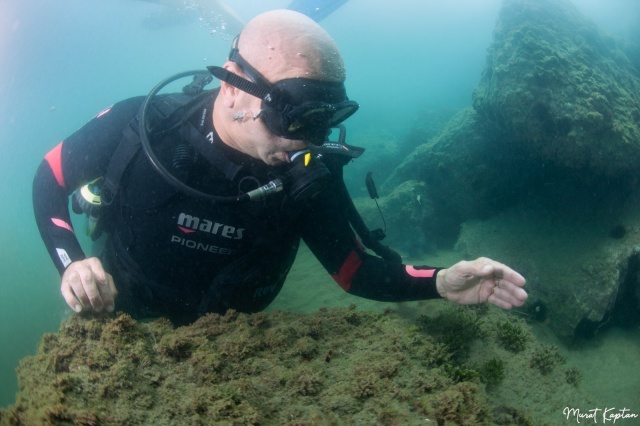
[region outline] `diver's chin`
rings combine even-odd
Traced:
[[[290,162],[289,155],[285,152],[280,152],[269,155],[264,161],[265,163],[270,166],[279,166]]]

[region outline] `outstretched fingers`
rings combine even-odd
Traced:
[[[504,309],[510,309],[515,306],[522,306],[526,300],[528,296],[526,292],[522,287],[526,284],[525,278],[513,269],[499,262],[486,258],[479,258],[478,261],[483,265],[478,274],[484,278],[482,292],[488,292],[485,299],[489,302]]]
[[[491,290],[487,301],[504,309],[510,309],[513,307],[518,307],[523,305],[528,296],[525,290],[521,286],[520,282],[514,283],[506,279],[496,279],[494,285]]]

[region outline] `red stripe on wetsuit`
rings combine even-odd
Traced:
[[[63,174],[62,169],[62,162],[61,158],[62,154],[62,141],[58,145],[45,155],[45,159],[49,165],[59,186],[64,189],[65,183]]]
[[[346,291],[350,289],[353,279],[358,270],[362,264],[362,260],[357,250],[353,249],[349,254],[340,268],[337,274],[332,274],[332,278]]]

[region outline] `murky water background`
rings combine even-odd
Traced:
[[[31,179],[44,154],[103,108],[123,98],[147,93],[158,81],[177,72],[223,63],[229,48],[228,28],[218,15],[201,16],[203,9],[171,13],[186,3],[180,0],[169,6],[134,0],[57,0],[0,0],[0,188],[3,202],[0,211],[0,270],[3,274],[0,303],[0,406],[12,404],[17,387],[14,370],[19,359],[33,352],[42,333],[56,330],[61,320],[70,313],[59,294],[59,278],[41,242],[33,218],[31,203]],[[410,0],[399,2],[352,0],[322,23],[341,46],[348,69],[347,87],[351,98],[362,104],[359,113],[347,122],[350,135],[384,131],[402,138],[418,114],[425,109],[462,109],[470,104],[472,90],[480,77],[500,4],[500,0]],[[585,370],[583,386],[591,390],[599,407],[636,403],[639,411],[640,330],[611,330],[579,350],[567,351],[567,356]],[[376,308],[380,305],[346,296],[304,251],[274,308],[308,311],[323,305],[344,305],[354,302],[364,308]],[[585,13],[605,30],[624,37],[633,32],[633,13],[639,13],[634,0],[575,0]],[[228,0],[228,4],[244,21],[267,9],[287,7],[289,0]],[[428,263],[446,265],[458,260],[453,253],[442,253]],[[541,339],[554,340],[541,328]],[[349,179],[363,179],[346,173]]]

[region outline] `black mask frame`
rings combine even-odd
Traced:
[[[272,84],[240,55],[237,47],[238,36],[233,42],[229,60],[236,63],[252,81],[247,80],[221,67],[214,66],[206,67],[215,77],[245,92],[262,100],[260,117],[271,132],[286,139],[306,140],[316,145],[323,145],[331,128],[335,127],[356,112],[359,106],[356,102],[348,100],[343,82],[333,82],[302,78],[294,78],[284,79]]]

